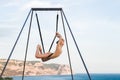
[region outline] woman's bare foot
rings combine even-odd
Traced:
[[[38,58],[39,58],[40,54],[42,54],[42,49],[40,45],[38,44],[36,48],[36,52],[35,57]]]
[[[42,49],[40,45],[38,43],[37,48],[39,48],[41,50]]]

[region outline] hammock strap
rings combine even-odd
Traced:
[[[56,32],[58,31],[58,23],[59,15],[57,13],[56,22]],[[51,44],[50,49],[49,47],[49,52],[50,52],[54,42],[56,38],[56,34],[55,35]]]
[[[45,50],[43,40],[41,30],[38,17],[38,16],[36,12],[36,16],[38,27],[40,38],[43,50],[43,53],[45,53]]]

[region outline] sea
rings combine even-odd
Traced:
[[[73,79],[72,79],[71,75],[50,75],[44,76],[46,75],[42,76],[25,76],[24,79],[25,80],[90,80],[87,75],[88,74],[74,74],[73,77]],[[120,74],[91,74],[91,80],[120,80]],[[22,80],[22,77],[20,76],[15,76],[14,75],[13,80]]]

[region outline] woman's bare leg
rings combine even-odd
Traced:
[[[42,49],[40,45],[37,45],[37,47],[35,55],[36,58],[46,58],[52,53],[49,52],[42,54]]]

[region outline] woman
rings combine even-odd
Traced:
[[[60,38],[59,39],[57,43],[55,52],[54,53],[48,52],[47,52],[43,54],[42,53],[42,49],[40,45],[38,43],[35,55],[36,58],[39,58],[43,60],[41,61],[45,61],[56,58],[57,57],[62,53],[62,48],[64,44],[64,40],[61,35],[61,33],[60,35],[57,31],[56,36],[56,37]]]

